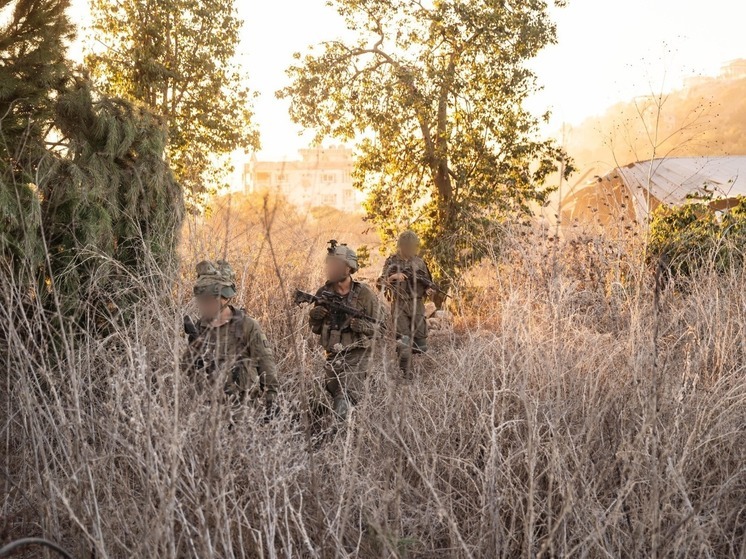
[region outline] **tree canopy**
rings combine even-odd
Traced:
[[[244,83],[244,74],[235,61],[241,21],[236,17],[234,0],[92,0],[93,26],[99,46],[87,55],[86,60],[95,82],[105,93],[143,104],[165,119],[168,129],[168,159],[177,179],[188,193],[198,200],[219,186],[228,166],[222,157],[239,148],[258,148],[258,133],[252,125],[251,94]]]
[[[502,0],[331,0],[350,30],[351,39],[327,41],[306,56],[296,55],[297,63],[289,68],[290,85],[277,94],[291,99],[290,114],[297,123],[317,131],[319,141],[326,137],[357,141],[356,185],[368,194],[367,214],[385,239],[392,239],[404,227],[414,228],[426,240],[434,265],[447,276],[479,258],[477,243],[472,242],[489,222],[529,211],[531,203],[543,203],[551,189],[545,183],[550,174],[559,170],[569,174],[572,169],[563,151],[551,142],[538,139],[539,120],[522,106],[537,85],[534,75],[525,63],[556,38],[545,0],[509,2]]]
[[[64,44],[71,36],[71,25],[65,13],[67,0],[19,0],[14,4],[10,22],[0,33],[0,135],[0,260],[3,274],[8,274],[21,292],[33,293],[36,300],[70,318],[84,318],[100,312],[116,312],[133,300],[144,273],[173,264],[183,210],[182,192],[165,161],[166,129],[162,120],[125,100],[107,97],[95,91],[88,80],[78,74],[65,56]]]
[[[22,157],[36,156],[54,113],[55,96],[64,90],[70,73],[65,57],[64,43],[74,36],[74,28],[65,13],[70,0],[0,0],[0,9],[9,11],[7,22],[0,29],[0,110],[2,136],[0,146],[3,163],[9,163],[9,158],[17,162]]]

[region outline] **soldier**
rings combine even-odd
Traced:
[[[383,323],[384,310],[375,293],[365,285],[353,280],[352,276],[358,269],[358,261],[356,253],[345,245],[340,245],[332,240],[325,263],[327,283],[317,291],[316,297],[320,300],[309,312],[310,329],[320,337],[320,343],[326,352],[325,377],[325,387],[333,399],[333,410],[340,420],[346,420],[349,407],[360,401],[366,376],[371,364],[371,356],[374,339],[378,336]],[[324,303],[324,301],[341,303],[359,310],[372,320],[349,316]]]
[[[397,341],[397,352],[402,373],[408,374],[410,368],[412,355],[427,351],[427,324],[424,305],[424,297],[433,295],[433,290],[426,287],[425,283],[432,283],[432,277],[427,265],[419,255],[419,239],[413,231],[404,231],[398,239],[398,252],[392,255],[385,261],[381,275],[377,283],[380,289],[385,289],[392,304],[392,312],[395,324]]]
[[[275,404],[278,388],[275,363],[269,343],[258,322],[230,304],[230,300],[236,295],[235,274],[227,262],[219,260],[215,262],[203,261],[196,266],[197,278],[193,291],[199,310],[200,318],[190,335],[190,344],[183,358],[182,369],[199,380],[221,382],[225,394],[237,406],[244,402],[247,396],[251,402],[263,396],[266,409],[265,421],[271,419],[277,412]],[[192,322],[185,318],[185,326]]]

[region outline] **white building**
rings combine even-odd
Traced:
[[[260,161],[254,156],[244,165],[242,183],[246,192],[276,191],[286,197],[291,204],[303,209],[321,206],[329,206],[348,213],[358,213],[362,211],[362,194],[353,188],[352,177],[353,164],[352,150],[343,146],[331,146],[300,150],[301,159],[286,161]]]

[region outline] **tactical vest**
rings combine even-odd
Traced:
[[[210,375],[215,374],[226,375],[225,381],[226,385],[235,384],[237,389],[244,390],[258,384],[259,380],[256,360],[252,357],[250,349],[250,324],[244,309],[233,309],[233,315],[229,322],[214,329],[200,322],[198,326],[201,343],[200,353],[204,362],[206,371]]]
[[[352,317],[347,316],[342,320],[338,320],[333,316],[329,316],[324,322],[321,330],[320,341],[321,345],[328,354],[336,354],[340,352],[355,348],[369,348],[371,342],[369,337],[357,332],[353,332],[349,327]],[[355,308],[359,308],[359,300],[362,284],[353,281],[352,286],[349,293],[345,297],[340,296],[340,301],[347,305]]]
[[[384,271],[383,275],[385,280],[392,275],[399,273],[407,273],[416,277],[417,272],[424,273],[429,279],[430,273],[424,261],[420,257],[416,256],[407,261],[396,254],[387,258],[384,267]],[[416,298],[420,299],[424,297],[426,290],[425,286],[415,281],[401,281],[387,286],[387,295],[390,300],[401,301],[410,301]]]

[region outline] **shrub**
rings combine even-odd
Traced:
[[[172,267],[183,213],[182,192],[164,159],[167,132],[159,119],[127,102],[98,95],[65,57],[65,44],[72,36],[72,25],[65,14],[66,0],[11,3],[6,11],[10,21],[2,30],[0,76],[0,273],[51,311],[60,311],[66,319],[108,321],[138,301],[141,276]]]
[[[673,207],[662,204],[655,209],[651,218],[648,252],[648,262],[662,265],[671,276],[690,277],[703,268],[711,268],[720,273],[743,265],[744,248],[746,241],[746,198],[741,197],[736,206],[725,212],[716,212],[707,202],[695,202]]]

